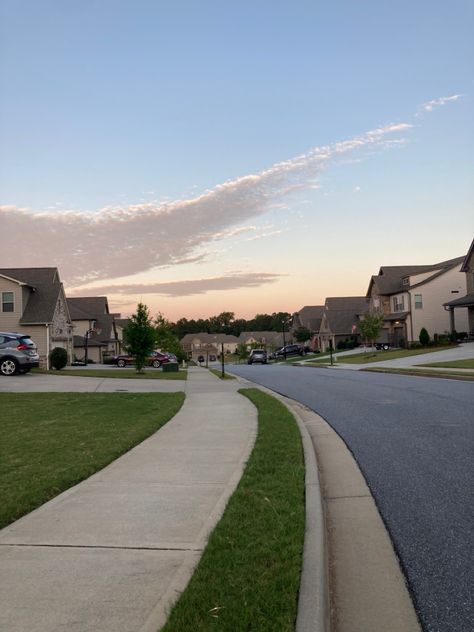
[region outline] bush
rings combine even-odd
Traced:
[[[457,342],[458,336],[458,334],[456,330],[453,330],[449,335],[449,341],[453,343]]]
[[[63,369],[67,364],[68,359],[67,352],[64,348],[56,347],[50,353],[49,358],[51,367],[57,370]]]
[[[428,331],[423,327],[420,331],[419,338],[420,344],[423,346],[427,346],[430,342],[430,337]]]

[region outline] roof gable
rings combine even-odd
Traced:
[[[21,324],[41,324],[52,323],[58,299],[62,290],[62,286],[57,268],[16,268],[0,269],[0,274],[18,282],[31,288],[31,291],[20,321]]]

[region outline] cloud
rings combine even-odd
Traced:
[[[392,146],[388,135],[407,131],[413,126],[405,122],[377,128],[359,136],[327,146],[316,147],[304,154],[276,164],[256,174],[251,174],[227,181],[194,197],[172,201],[151,202],[119,207],[106,207],[95,213],[72,211],[37,212],[12,206],[0,206],[0,223],[3,233],[10,237],[2,243],[2,262],[14,261],[17,266],[53,266],[58,266],[63,280],[70,286],[77,286],[95,280],[121,277],[187,260],[207,248],[210,241],[251,229],[238,226],[268,213],[282,198],[296,191],[316,186],[317,177],[323,169],[355,152],[363,150],[378,150]]]
[[[435,108],[443,106],[450,102],[454,102],[461,98],[464,95],[458,94],[446,97],[440,97],[422,104],[420,110],[417,114],[418,117],[423,113],[433,111]]]
[[[79,289],[75,293],[82,296],[94,295],[93,296],[106,294],[135,295],[152,294],[170,297],[182,297],[206,293],[212,291],[232,290],[253,287],[258,287],[262,285],[275,282],[285,275],[273,273],[240,273],[236,272],[224,276],[177,281],[153,283],[148,284],[144,283],[138,284],[106,285],[95,287],[90,290]],[[74,292],[69,291],[67,295],[74,296]]]

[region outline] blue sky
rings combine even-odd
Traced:
[[[4,0],[0,5],[0,226],[19,238],[27,229],[37,246],[11,247],[16,265],[57,265],[71,293],[107,293],[117,311],[130,312],[139,299],[172,318],[210,315],[226,308],[246,317],[262,311],[298,310],[305,304],[320,304],[326,296],[364,294],[370,277],[382,265],[436,262],[466,253],[474,231],[472,160],[473,139],[473,6],[472,2],[296,2],[179,2],[106,0],[19,2]],[[0,254],[1,267],[12,266],[8,250]]]

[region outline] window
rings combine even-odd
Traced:
[[[422,309],[423,307],[422,294],[415,294],[414,297],[415,305],[415,309]]]
[[[12,292],[2,292],[2,312],[14,312],[14,293]]]
[[[405,285],[409,285],[409,279],[410,278],[406,277],[404,279],[403,277],[402,284]]]
[[[395,296],[393,299],[393,311],[396,312],[400,312],[404,310],[404,300],[403,296],[399,297],[400,296]]]

